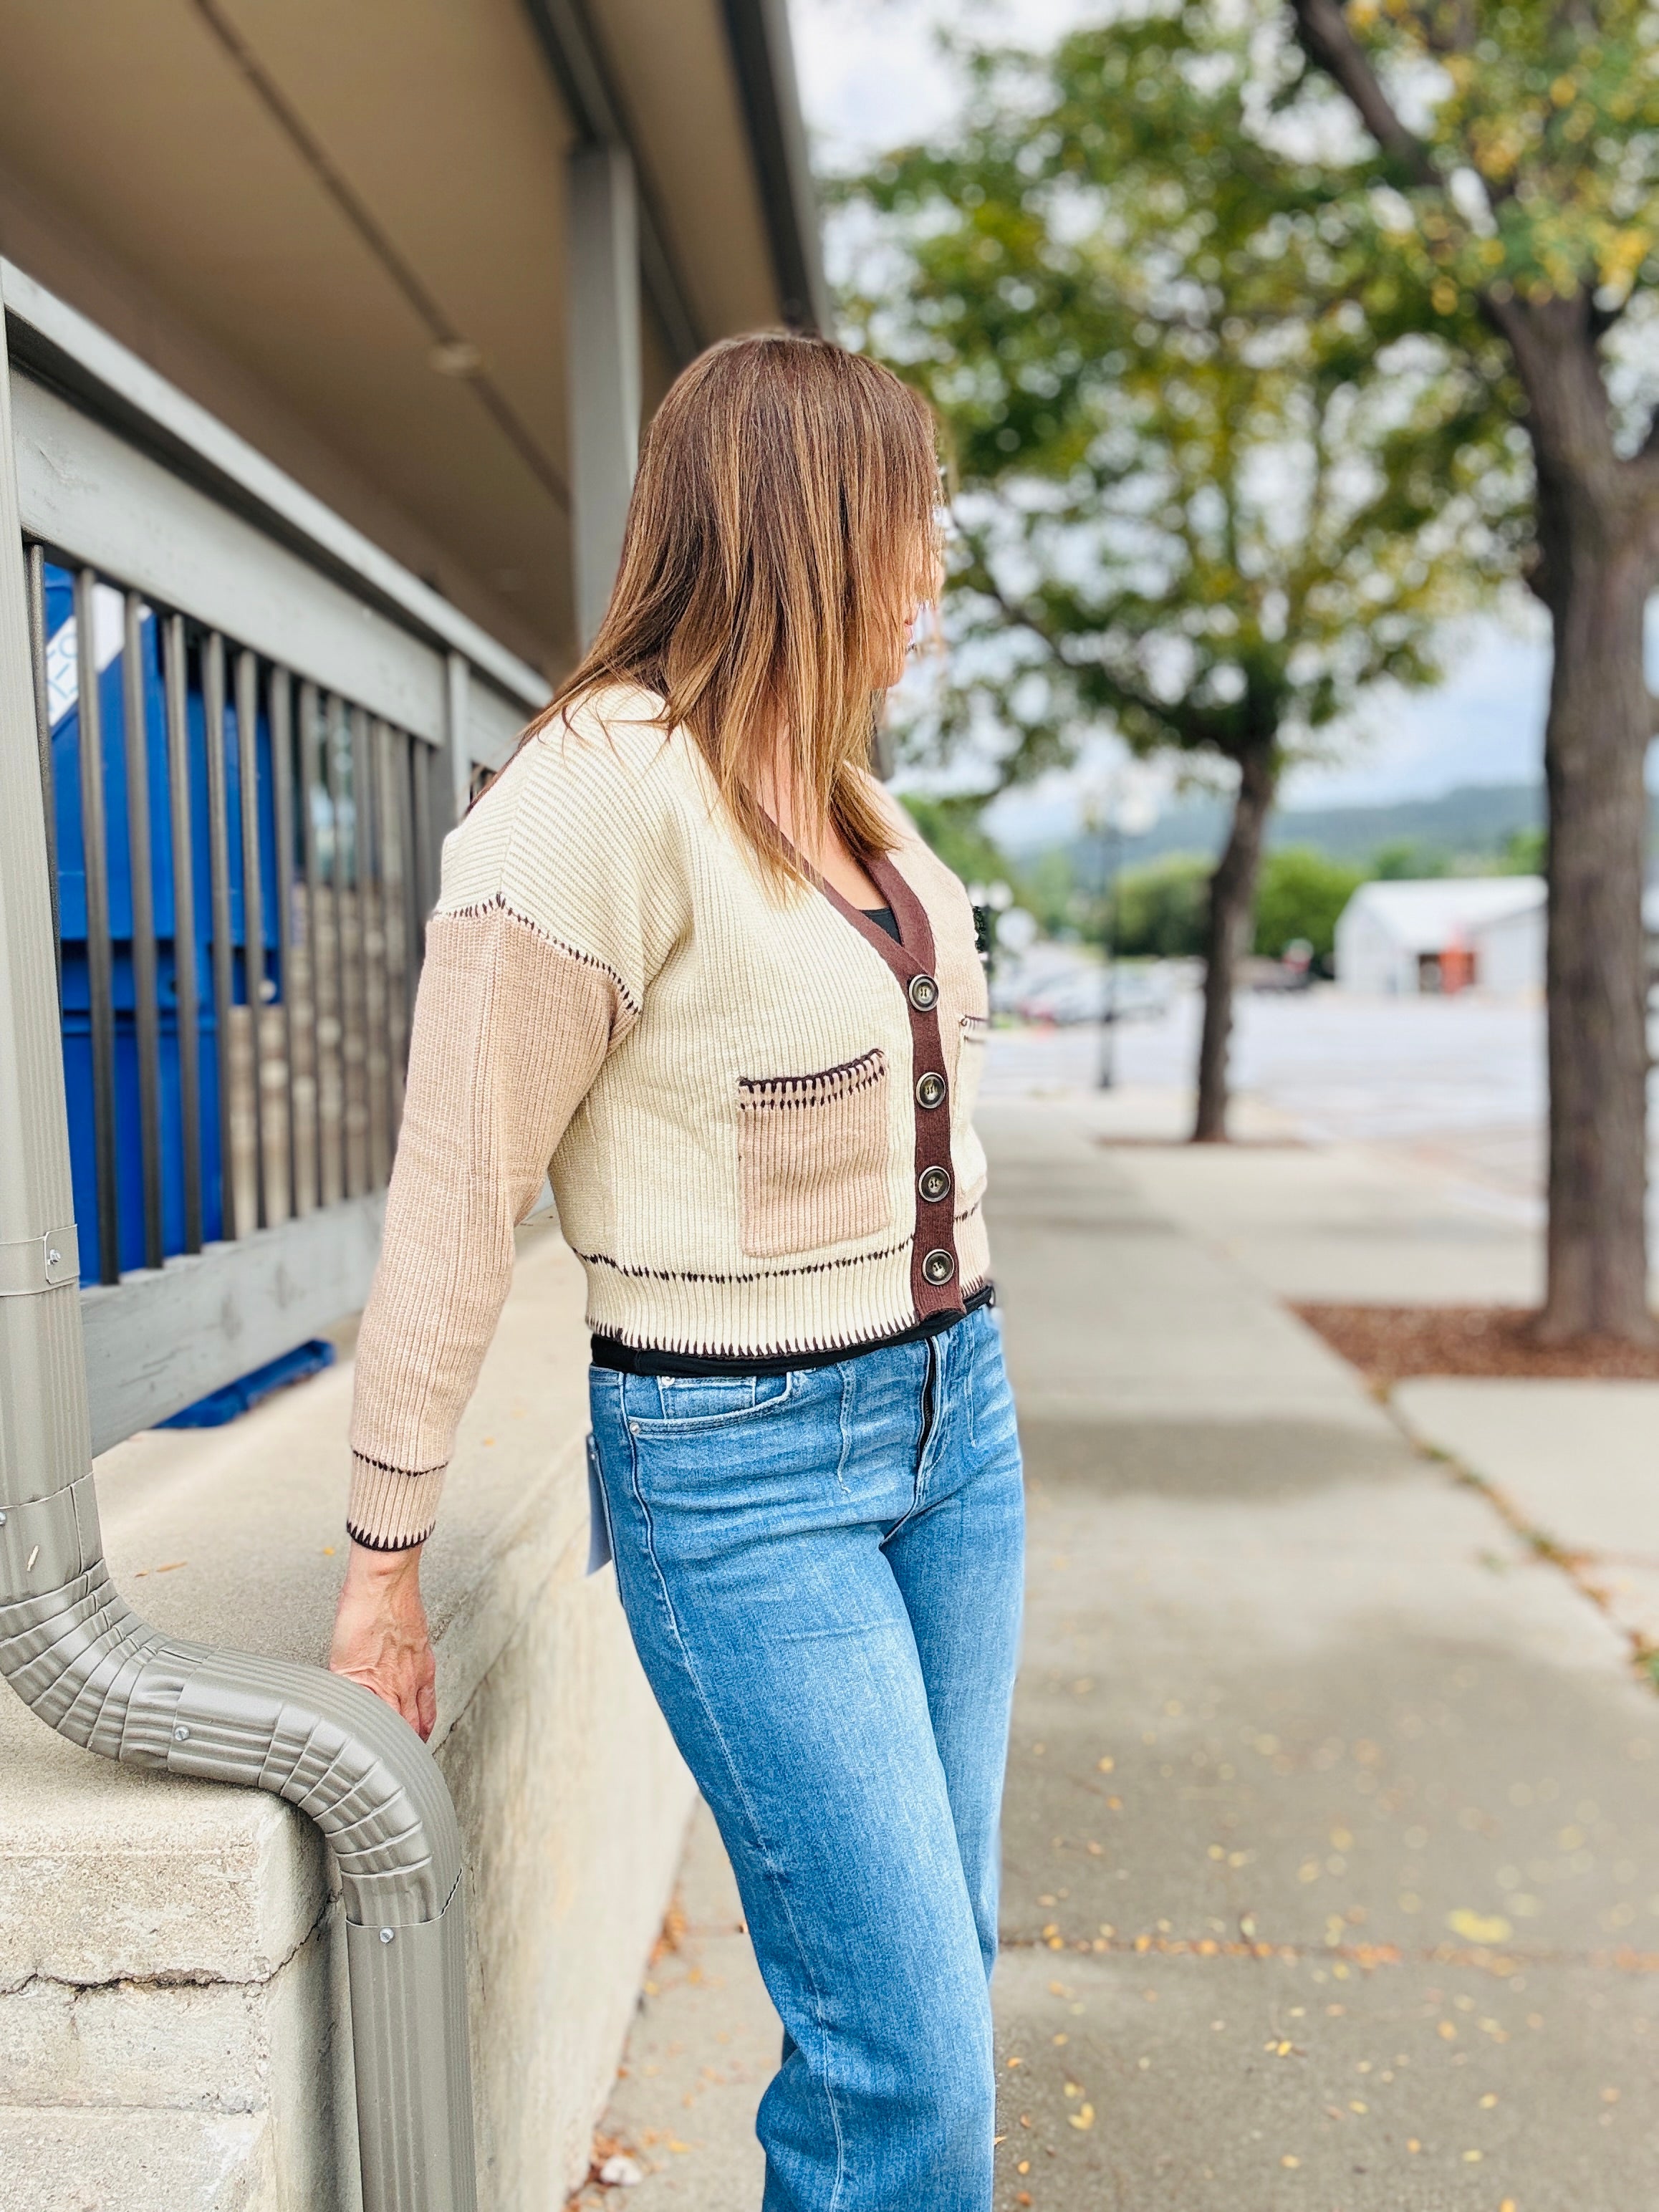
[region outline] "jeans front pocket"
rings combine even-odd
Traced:
[[[878,1233],[891,1220],[888,1170],[889,1080],[886,1056],[878,1047],[842,1066],[800,1076],[738,1077],[738,1123],[742,1249],[751,1256],[771,1257],[809,1250]]]
[[[630,1430],[635,1436],[688,1434],[726,1428],[782,1405],[791,1397],[793,1377],[788,1374],[693,1377],[629,1376],[623,1382],[623,1405]]]

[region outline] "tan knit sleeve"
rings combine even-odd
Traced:
[[[511,1279],[514,1228],[535,1200],[553,1151],[611,1048],[637,1012],[609,966],[554,939],[502,902],[431,917],[414,1022],[404,1113],[389,1195],[381,1257],[359,1338],[351,1432],[353,1469],[348,1527],[356,1541],[389,1550],[422,1541],[431,1530],[457,1423],[473,1389]]]

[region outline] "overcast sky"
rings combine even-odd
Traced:
[[[1470,625],[1449,642],[1447,681],[1431,695],[1377,696],[1328,765],[1298,769],[1288,781],[1285,796],[1291,805],[1362,803],[1432,794],[1463,783],[1523,781],[1541,775],[1541,733],[1548,674],[1547,645],[1535,611],[1522,606],[1510,623],[1487,621]],[[842,167],[947,123],[956,101],[951,71],[935,50],[934,28],[940,21],[1035,43],[1099,11],[1089,0],[789,0],[803,101],[819,164]],[[1073,808],[1067,779],[1056,778],[1029,800],[1011,801],[1022,836],[1052,820],[1055,834],[1066,834]]]

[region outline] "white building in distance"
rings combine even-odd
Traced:
[[[1541,876],[1367,882],[1354,893],[1336,925],[1334,967],[1339,985],[1359,992],[1381,994],[1434,994],[1473,986],[1503,994],[1541,989],[1544,984],[1547,887]]]

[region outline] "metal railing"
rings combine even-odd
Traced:
[[[396,1135],[422,923],[436,889],[437,842],[477,763],[496,757],[545,692],[538,678],[92,325],[0,263],[7,320],[0,331],[0,1673],[43,1722],[71,1741],[123,1763],[272,1791],[302,1808],[325,1836],[342,1881],[365,2212],[476,2212],[460,1835],[443,1776],[413,1729],[361,1686],[312,1668],[161,1636],[125,1604],[103,1562],[91,1455],[350,1310],[367,1291]],[[8,350],[15,336],[38,374],[14,374]],[[99,1282],[82,1288],[80,1257],[92,1254]]]
[[[447,768],[434,746],[297,672],[33,541],[26,547],[35,708],[58,939],[76,1199],[85,1273],[103,1284],[385,1188],[395,1143],[423,917],[436,891],[437,828],[448,818]]]
[[[96,1452],[268,1361],[361,1306],[372,1273],[398,1116],[422,917],[435,894],[439,844],[479,770],[500,760],[547,690],[535,672],[85,319],[0,261],[11,362],[10,387],[35,725],[48,819],[92,1434]]]

